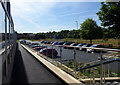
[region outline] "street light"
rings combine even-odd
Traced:
[[[78,21],[74,21],[76,22],[76,27],[78,31]],[[78,32],[77,34],[77,39],[78,37]]]

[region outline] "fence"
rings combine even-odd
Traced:
[[[119,59],[120,53],[120,49],[115,49],[101,48],[97,48],[83,47],[81,48],[90,49],[98,50],[100,51],[99,56],[100,56],[98,60],[96,61],[94,61],[86,63],[81,63],[76,60],[76,48],[80,48],[82,47],[69,46],[57,45],[53,46],[51,45],[47,45],[48,47],[50,46],[52,48],[56,48],[57,46],[59,53],[60,57],[59,61],[54,60],[53,51],[52,52],[52,57],[50,58],[44,55],[37,52],[36,52],[37,54],[53,64],[58,67],[65,71],[74,77],[78,79],[83,82],[86,82],[90,84],[95,84],[96,81],[100,81],[101,85],[107,80],[105,79],[110,80],[112,76],[113,77],[115,78],[113,80],[117,78],[115,77],[120,77],[120,75],[112,72],[110,70],[110,64],[113,62],[118,62],[119,64],[120,58]],[[73,58],[74,56],[73,60],[64,60],[63,57],[63,48],[65,47],[69,48],[67,47],[73,48]],[[111,54],[109,54],[103,55],[102,51],[107,51],[107,52],[109,51],[113,53]],[[69,65],[64,64],[64,62],[67,62],[72,64],[73,65],[72,67]],[[46,46],[46,44],[42,44],[42,46]],[[48,55],[47,53],[46,51],[46,55]],[[118,70],[120,71],[119,67]],[[109,78],[106,78],[107,77]]]

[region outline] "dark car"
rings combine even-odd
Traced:
[[[34,45],[30,46],[31,48],[40,47],[42,46],[39,45]]]
[[[39,43],[31,43],[31,47],[33,45],[39,45]]]
[[[67,48],[71,49],[75,48],[71,46],[76,46],[79,44],[77,43],[73,43],[69,45],[70,47]]]
[[[46,44],[50,44],[52,42],[48,41],[47,40]]]
[[[92,52],[103,52],[101,50],[93,49],[92,48],[103,48],[103,46],[99,44],[95,44],[91,46],[90,47],[90,48],[87,48],[87,52],[91,53]]]
[[[83,47],[85,47],[89,47],[93,45],[94,44],[86,44],[81,47],[83,48],[81,48],[78,50],[85,51],[88,49]]]
[[[58,45],[62,45],[66,42],[58,42]]]
[[[41,44],[45,42],[46,41],[42,41],[40,42]]]
[[[66,47],[72,44],[73,43],[67,42],[69,43],[64,43],[63,45],[65,49],[68,48]]]
[[[51,58],[53,57],[51,56],[56,57],[58,55],[58,51],[57,53],[56,49],[50,48],[45,48],[43,49],[42,49],[38,52],[40,53]]]
[[[70,44],[70,46],[77,46],[79,44],[77,43],[74,43]]]
[[[65,43],[62,45],[69,45],[73,43],[71,43]]]
[[[47,41],[44,41],[44,44],[47,44]]]
[[[26,40],[20,40],[18,41],[22,44],[26,44]]]
[[[26,45],[30,45],[32,43],[30,42],[26,42]]]

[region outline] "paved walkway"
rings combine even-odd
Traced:
[[[29,84],[38,83],[36,84],[44,83],[59,84],[61,85],[66,84],[56,76],[50,71],[39,62],[30,54],[22,47],[20,46],[22,45],[18,45],[18,48],[17,53],[15,59],[15,63],[13,69],[12,77],[11,82],[13,84],[20,83],[25,84]]]

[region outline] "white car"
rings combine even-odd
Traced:
[[[91,46],[89,46],[91,47],[87,49],[87,52],[91,53],[92,52],[102,52],[100,50],[92,49],[90,48],[103,48],[103,46],[99,44],[95,44]]]

